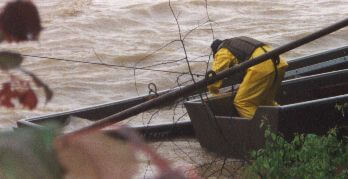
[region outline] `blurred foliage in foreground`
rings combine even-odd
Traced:
[[[247,177],[256,178],[348,178],[348,145],[346,144],[347,138],[340,139],[337,135],[337,130],[333,129],[325,136],[319,136],[312,134],[297,134],[291,142],[286,141],[283,137],[271,132],[268,128],[265,133],[265,137],[268,139],[264,148],[257,151],[252,151],[251,156],[253,160],[250,166],[247,167],[246,172]]]
[[[19,129],[15,131],[4,132],[0,133],[0,151],[1,155],[0,162],[0,178],[7,178],[11,179],[24,178],[30,179],[45,178],[60,178],[62,175],[62,169],[56,161],[55,153],[52,147],[54,136],[54,132],[50,130]]]
[[[0,50],[0,72],[6,75],[9,80],[1,84],[0,85],[0,106],[10,108],[14,108],[19,104],[23,107],[32,110],[36,108],[38,103],[38,98],[33,87],[42,88],[44,91],[46,99],[46,103],[50,101],[53,96],[53,92],[48,85],[43,82],[40,78],[33,73],[24,69],[21,65],[24,59],[21,53],[4,50]],[[39,12],[35,4],[29,0],[14,0],[6,3],[4,7],[0,11],[0,42],[21,42],[34,40],[38,40],[40,33],[42,30],[41,22]],[[19,71],[21,75],[17,75]]]
[[[36,129],[34,128],[19,128],[14,131],[4,132],[0,132],[0,178],[13,179],[36,179],[40,178],[51,179],[59,179],[63,178],[68,179],[82,178],[87,179],[132,178],[137,174],[139,162],[136,155],[140,153],[145,155],[157,169],[154,178],[166,178],[184,179],[188,178],[195,179],[200,177],[193,171],[190,173],[186,173],[180,168],[173,168],[170,162],[160,156],[149,146],[131,129],[125,126],[121,126],[112,132],[117,133],[121,138],[115,138],[105,134],[105,132],[95,132],[79,136],[78,138],[73,138],[60,134],[58,129],[53,127]]]

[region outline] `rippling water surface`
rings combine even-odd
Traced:
[[[183,83],[191,77],[186,75],[178,77],[177,72],[188,72],[187,64],[181,60],[185,55],[180,42],[174,41],[179,39],[178,27],[166,0],[34,0],[38,7],[41,15],[44,28],[39,42],[33,42],[17,44],[1,44],[1,49],[16,50],[23,54],[50,57],[88,62],[112,64],[119,67],[108,67],[41,58],[27,57],[24,64],[25,68],[35,73],[52,88],[55,94],[53,100],[46,105],[40,104],[39,108],[33,111],[0,109],[1,119],[0,123],[2,127],[14,126],[17,120],[27,117],[69,110],[131,97],[147,93],[147,83],[154,82],[160,90],[176,87],[178,82]],[[208,0],[207,8],[204,0],[179,0],[171,3],[179,22],[189,60],[193,73],[202,74],[207,70],[204,62],[208,62],[209,46],[213,37],[222,39],[241,35],[250,36],[269,43],[276,47],[289,42],[347,17],[348,13],[348,0],[276,0],[272,1],[260,0]],[[289,60],[301,56],[346,45],[348,45],[348,27],[283,55]],[[159,123],[165,121],[171,121],[173,117],[173,109],[168,109],[153,118],[151,123]],[[132,124],[140,124],[147,123],[151,115],[145,114],[132,119]],[[133,67],[170,71],[173,73],[137,69],[134,72]],[[190,141],[177,143],[183,148],[189,146]],[[161,150],[175,150],[170,147],[165,147]],[[7,1],[1,0],[1,7]],[[208,24],[208,17],[212,21]],[[197,143],[193,142],[197,149]]]

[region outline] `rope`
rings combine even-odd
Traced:
[[[148,86],[149,94],[155,94],[156,97],[159,96],[157,92],[157,86],[153,83],[149,83]]]
[[[92,65],[97,65],[111,67],[123,68],[135,70],[134,69],[149,71],[161,72],[168,73],[179,74],[186,75],[190,75],[190,73],[188,72],[182,72],[163,70],[153,69],[137,67],[133,67],[121,65],[109,64],[105,63],[89,62],[77,60],[73,60],[60,58],[50,57],[43,56],[31,55],[22,54],[22,56],[27,57],[38,58],[43,59],[47,59],[61,61],[77,63],[80,63]],[[194,73],[193,75],[198,76],[196,77],[204,76],[206,75]]]

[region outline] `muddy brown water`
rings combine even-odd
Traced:
[[[51,0],[35,0],[40,12],[44,29],[38,42],[30,42],[18,44],[1,43],[1,49],[18,51],[23,54],[98,63],[107,63],[115,66],[109,67],[69,62],[44,58],[27,57],[23,65],[24,68],[35,73],[54,90],[54,99],[46,105],[43,102],[43,93],[39,88],[37,92],[40,96],[40,104],[38,108],[32,111],[17,108],[13,110],[0,108],[0,124],[2,129],[15,126],[17,120],[29,117],[70,110],[132,97],[148,93],[147,85],[152,82],[156,84],[159,90],[173,88],[191,79],[189,75],[180,76],[177,72],[188,72],[188,64],[182,58],[186,56],[180,42],[174,41],[179,39],[178,27],[172,13],[167,0]],[[186,51],[193,73],[204,74],[209,53],[209,46],[213,38],[218,38],[222,39],[241,35],[250,36],[269,43],[275,48],[347,17],[348,13],[348,1],[344,0],[276,0],[272,1],[260,0],[209,0],[207,5],[205,0],[181,0],[171,2],[172,7],[178,19],[183,37]],[[155,148],[178,166],[204,166],[199,169],[201,173],[207,176],[214,173],[215,168],[207,164],[216,163],[222,164],[223,160],[217,158],[201,149],[198,143],[193,139],[179,139],[174,141],[167,141],[152,144]],[[339,31],[289,52],[283,55],[289,60],[302,56],[342,46],[348,45],[348,28]],[[188,119],[188,116],[181,118],[186,110],[179,104],[179,106],[146,112],[130,119],[127,123],[131,125],[153,124],[181,119]],[[152,167],[141,168],[140,176],[151,175]],[[134,71],[133,67],[170,71],[174,73],[138,69]],[[6,80],[6,75],[1,73],[1,82]],[[225,176],[227,169],[222,169],[221,173]],[[1,7],[8,1],[2,0]],[[208,18],[207,13],[211,22],[207,24]]]

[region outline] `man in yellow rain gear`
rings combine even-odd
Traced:
[[[251,67],[246,70],[241,80],[242,80],[234,100],[234,105],[241,117],[249,118],[249,119],[253,117],[258,106],[263,105],[278,105],[274,100],[276,94],[284,77],[285,71],[288,65],[285,59],[279,57],[275,57],[259,64]],[[210,45],[213,52],[214,59],[211,70],[217,73],[230,67],[236,64],[241,63],[247,60],[250,60],[271,50],[271,47],[257,40],[247,37],[237,37],[229,39],[221,40],[217,39]],[[222,81],[218,81],[208,86],[208,91],[214,95],[219,95],[219,89],[222,85]]]

